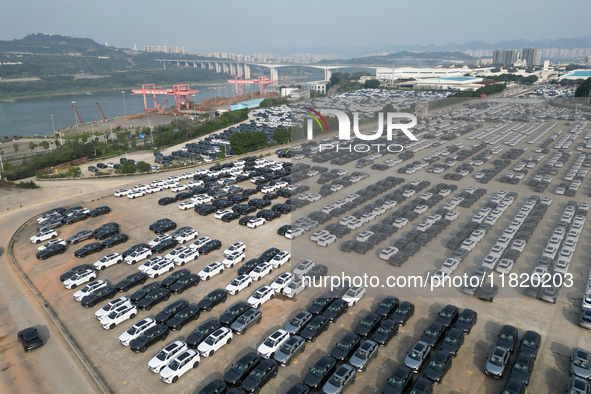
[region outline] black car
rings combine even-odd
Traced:
[[[198,249],[200,255],[206,255],[215,250],[220,250],[222,245],[221,241],[217,240],[210,240],[205,244]]]
[[[435,384],[440,384],[448,370],[451,368],[452,360],[452,356],[444,351],[438,351],[433,357],[427,366],[424,372],[424,376]]]
[[[522,382],[526,385],[528,385],[531,375],[533,371],[535,359],[528,354],[518,353],[517,358],[511,370],[509,379],[514,379]]]
[[[414,383],[411,388],[411,393],[416,394],[432,394],[433,392],[433,382],[430,380],[424,377],[419,377]]]
[[[157,244],[152,247],[151,249],[153,253],[161,253],[167,250],[175,247],[178,245],[178,241],[174,238],[169,238],[163,240]]]
[[[310,389],[315,390],[320,390],[329,378],[333,375],[336,370],[337,366],[337,360],[330,356],[324,356],[312,366],[309,371],[305,376],[303,381]]]
[[[277,231],[277,234],[280,235],[284,236],[285,235],[287,231],[292,229],[292,226],[290,225],[283,225],[285,226],[281,226]]]
[[[105,248],[104,247],[101,243],[97,242],[93,242],[93,243],[88,244],[79,249],[74,252],[74,256],[80,258],[82,258],[90,254],[96,253],[101,251]]]
[[[315,342],[318,336],[324,331],[328,330],[329,324],[329,319],[324,316],[316,316],[301,330],[299,335],[307,341],[305,342]]]
[[[189,192],[180,192],[182,193],[177,193],[174,198],[175,198],[176,201],[180,201],[188,199],[192,197],[193,195],[193,193]]]
[[[243,313],[251,308],[247,302],[241,301],[229,307],[225,312],[225,313],[220,316],[219,320],[221,324],[225,326],[229,326]]]
[[[355,352],[359,347],[361,343],[361,337],[353,333],[347,333],[345,337],[338,342],[332,350],[330,355],[334,359],[340,362],[346,362]]]
[[[191,321],[196,320],[199,318],[201,312],[200,308],[195,305],[189,305],[178,312],[171,318],[167,322],[168,327],[172,330],[179,330],[185,325]]]
[[[151,310],[151,308],[161,302],[166,301],[170,298],[171,292],[170,290],[163,287],[161,287],[144,296],[141,300],[138,301],[138,307],[143,310]]]
[[[505,385],[501,393],[506,394],[526,394],[526,386],[524,382],[519,380],[510,378]],[[579,393],[579,391],[571,391],[567,389],[567,393]],[[585,391],[580,391],[581,394]],[[571,375],[572,380],[573,375]]]
[[[374,312],[379,315],[384,319],[388,319],[395,312],[398,307],[400,303],[398,298],[393,296],[388,296],[381,301]]]
[[[374,332],[376,331],[380,324],[381,320],[381,316],[373,312],[369,312],[358,324],[355,329],[355,333],[363,338],[367,338],[371,337]]]
[[[510,325],[503,325],[499,334],[498,333],[498,338],[496,346],[509,350],[512,354],[514,352],[518,339],[518,329]]]
[[[59,254],[63,254],[66,250],[66,246],[61,244],[54,244],[49,246],[48,246],[43,250],[36,253],[36,258],[42,260],[48,259],[50,257]]]
[[[325,265],[321,264],[317,264],[308,272],[308,276],[312,278],[318,278],[326,275],[328,271],[328,267]]]
[[[93,217],[99,216],[100,215],[107,214],[111,212],[111,208],[107,206],[101,206],[91,210],[88,214],[88,216]]]
[[[137,338],[131,341],[130,345],[130,349],[134,352],[140,352],[142,353],[146,351],[148,347],[149,347],[158,341],[163,341],[167,338],[169,331],[168,326],[162,324],[158,324],[150,328],[145,331]]]
[[[271,378],[275,378],[277,374],[278,368],[278,364],[276,361],[268,359],[263,359],[252,371],[243,381],[241,386],[243,390],[249,393],[254,392],[258,392]]]
[[[103,247],[111,248],[112,247],[119,244],[127,242],[129,240],[129,236],[125,234],[121,233],[112,236],[106,240],[102,242]]]
[[[153,230],[154,233],[159,235],[175,229],[177,228],[177,224],[175,222],[169,221],[171,222],[165,222],[161,224],[155,228]]]
[[[131,288],[141,284],[145,283],[147,279],[147,275],[141,272],[137,272],[126,277],[115,285],[116,289],[121,292],[126,292]]]
[[[221,323],[217,320],[209,320],[196,328],[187,338],[186,342],[189,347],[196,349],[202,341],[203,341],[212,333],[222,327]]]
[[[89,230],[83,230],[73,235],[73,236],[67,239],[68,244],[72,245],[88,239],[92,239],[94,236],[93,231]]]
[[[457,353],[464,342],[464,332],[461,330],[456,328],[452,328],[448,333],[441,344],[440,349],[454,357],[457,356]]]
[[[261,217],[267,220],[267,221],[271,221],[277,218],[281,217],[281,213],[277,211],[269,210],[262,210],[258,212],[256,216],[260,218]]]
[[[237,204],[232,207],[233,211],[242,215],[247,215],[257,211],[256,207],[245,204]]]
[[[326,317],[331,323],[337,320],[343,314],[347,313],[348,309],[348,303],[341,298],[337,298],[337,299],[331,302],[327,309],[323,312],[322,316]]]
[[[82,298],[81,303],[82,307],[94,307],[97,303],[102,301],[108,298],[112,298],[116,295],[117,291],[116,287],[110,286],[105,286],[94,291]]]
[[[262,262],[267,262],[271,260],[274,256],[280,252],[280,250],[276,248],[271,248],[262,253],[258,260],[260,260]]]
[[[162,287],[161,283],[159,282],[153,282],[146,285],[145,285],[129,296],[131,302],[136,304],[145,296],[155,290]]]
[[[352,251],[356,249],[357,246],[360,242],[356,240],[348,240],[341,244],[339,247],[340,250],[347,253],[351,253]]]
[[[81,212],[77,212],[63,219],[63,223],[71,225],[72,224],[79,221],[86,220],[89,216],[85,213]]]
[[[227,223],[240,218],[240,214],[235,212],[231,212],[226,214],[221,218],[222,221]]]
[[[119,232],[119,224],[114,222],[110,222],[102,225],[93,231],[93,237],[100,240],[104,239]],[[101,236],[99,237],[101,238],[97,238],[97,235]]]
[[[389,341],[398,333],[399,329],[399,323],[392,320],[386,320],[381,323],[379,328],[374,332],[371,338],[376,343],[380,346],[384,346],[388,345]]]
[[[518,349],[518,354],[525,354],[535,359],[541,344],[541,336],[537,332],[528,330],[524,334]]]
[[[174,283],[169,287],[173,294],[180,294],[184,292],[188,288],[197,286],[200,281],[199,275],[195,274],[191,274],[182,277]]]
[[[462,331],[467,334],[469,334],[472,328],[477,321],[477,312],[470,309],[464,309],[454,324],[453,327],[458,329]]]
[[[262,359],[257,353],[253,352],[249,352],[241,358],[228,369],[224,376],[224,380],[228,386],[240,386],[242,382],[259,363],[260,363]]]
[[[28,352],[40,347],[43,346],[44,343],[42,339],[39,335],[37,329],[33,327],[29,327],[18,332],[17,336],[18,340],[22,345],[25,352]]]
[[[60,281],[63,282],[70,278],[75,274],[89,269],[95,270],[94,266],[92,265],[87,264],[83,264],[74,267],[69,270],[60,276]]]
[[[227,298],[227,292],[223,289],[216,289],[205,296],[197,305],[204,311],[210,312],[212,308],[221,303],[225,302]]]
[[[145,249],[151,249],[151,248],[148,244],[144,243],[140,243],[130,247],[121,254],[124,259],[128,256],[132,254],[134,252],[138,250]]]
[[[219,209],[213,205],[209,204],[202,204],[204,205],[197,206],[194,208],[196,213],[197,213],[202,216],[207,216],[215,212]]]
[[[407,301],[405,301],[400,304],[396,310],[391,316],[390,318],[395,321],[404,326],[410,317],[414,316],[415,305]]]
[[[165,278],[162,281],[162,286],[168,288],[174,283],[178,280],[190,274],[190,271],[187,269],[180,269],[182,270],[175,271],[170,274]]]
[[[441,311],[435,321],[445,326],[446,330],[457,320],[459,313],[458,308],[448,303]]]
[[[155,317],[156,322],[160,324],[166,324],[170,318],[172,318],[176,313],[189,306],[188,302],[184,300],[178,300],[171,303],[164,307],[162,311],[158,313]]]
[[[262,263],[262,261],[258,259],[253,259],[246,261],[237,271],[238,275],[248,275],[255,267],[261,263]]]
[[[238,222],[239,225],[246,226],[249,221],[257,217],[255,216],[244,216],[240,218]]]
[[[173,222],[171,219],[167,218],[162,218],[153,223],[149,226],[149,230],[153,231],[156,228],[164,224],[169,222]]]
[[[324,313],[324,312],[333,301],[336,298],[332,297],[320,297],[313,301],[313,302],[308,309],[308,311],[314,315],[320,315]]]
[[[390,377],[387,382],[382,391],[382,394],[400,394],[408,392],[411,386],[412,386],[414,373],[411,369],[401,364],[394,372]]]
[[[163,206],[171,204],[176,202],[177,200],[173,197],[164,197],[158,200],[158,205],[162,205]]]
[[[443,338],[446,332],[446,326],[442,324],[437,322],[433,322],[423,333],[423,334],[419,340],[428,344],[433,348],[437,347]]]

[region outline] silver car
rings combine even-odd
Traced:
[[[366,340],[359,348],[351,357],[348,363],[358,371],[365,371],[370,361],[378,355],[378,344],[371,340]]]
[[[403,363],[415,373],[419,371],[424,362],[428,359],[431,349],[431,345],[427,344],[428,343],[422,341],[418,341],[408,353]]]
[[[590,357],[589,352],[581,348],[574,348],[571,357],[571,373],[576,376],[586,379],[591,378],[591,374]]]
[[[280,348],[275,354],[274,359],[282,366],[289,366],[294,358],[300,353],[303,353],[305,349],[305,339],[297,335],[294,335],[287,340]]]
[[[336,394],[344,392],[347,388],[355,382],[355,376],[356,372],[354,368],[347,364],[342,364],[337,370],[329,379],[322,388],[322,393],[327,394]]]
[[[509,350],[499,346],[496,346],[493,350],[489,356],[484,367],[484,372],[488,375],[496,379],[502,379],[505,368],[509,362],[510,354],[511,354]]]

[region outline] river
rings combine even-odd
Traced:
[[[74,100],[80,116],[86,123],[102,120],[96,103],[99,103],[106,117],[111,118],[123,116],[126,109],[127,115],[144,112],[143,96],[131,94],[130,90],[126,90],[124,95],[119,91],[99,92],[92,94],[59,95],[41,98],[21,99],[11,102],[0,102],[0,138],[8,136],[36,136],[53,135],[52,115],[56,131],[61,128],[74,126],[76,121],[72,103]],[[198,101],[216,96],[232,97],[235,93],[234,85],[227,84],[219,86],[215,89],[211,86],[190,85],[192,89],[200,89],[195,97],[191,97],[191,101]],[[165,97],[169,97],[167,107],[174,105],[174,96],[157,96],[157,103],[163,104]],[[245,85],[245,93],[258,88],[258,85]],[[152,105],[149,100],[148,105]]]

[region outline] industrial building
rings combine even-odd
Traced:
[[[399,68],[376,68],[376,79],[383,81],[392,81],[408,79],[434,78],[453,77],[458,77],[470,72],[471,70],[466,67],[460,68],[439,68],[417,67],[403,67]]]

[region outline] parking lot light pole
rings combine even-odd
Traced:
[[[125,92],[126,91],[123,91],[121,92],[123,96],[124,110],[124,116],[127,116],[126,107]]]

